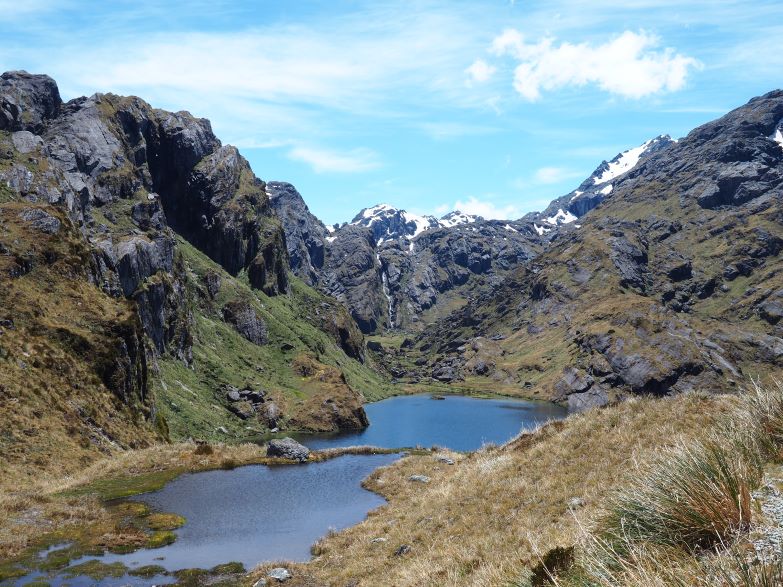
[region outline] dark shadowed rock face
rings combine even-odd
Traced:
[[[58,114],[62,101],[56,84],[50,76],[32,75],[24,71],[5,72],[0,78],[0,130],[17,131],[29,131],[35,134],[40,134],[47,120],[55,118]]]
[[[281,182],[267,182],[266,187],[266,192],[270,199],[271,204],[282,224],[286,237],[286,243],[292,271],[310,285],[316,284],[319,280],[325,261],[325,250],[327,243],[328,230],[321,221],[311,214],[302,197],[292,184]]]
[[[132,297],[140,306],[141,319],[157,351],[163,353],[176,338],[175,355],[187,357],[188,323],[176,324],[172,321],[189,319],[175,304],[182,304],[183,275],[174,271],[175,230],[234,275],[246,269],[251,284],[272,296],[288,290],[287,259],[282,229],[270,206],[263,183],[253,175],[246,160],[233,147],[220,145],[207,120],[195,118],[186,112],[172,113],[156,110],[140,99],[97,94],[62,104],[53,79],[13,71],[0,77],[0,129],[15,131],[12,148],[45,163],[36,171],[15,163],[0,173],[0,178],[24,199],[64,207],[95,246],[101,275],[98,280],[108,292]],[[55,230],[55,222],[46,220],[44,211],[36,211],[38,224],[47,230]]]

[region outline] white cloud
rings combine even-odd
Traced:
[[[287,154],[290,159],[303,162],[311,166],[316,173],[356,173],[368,171],[380,167],[380,163],[375,153],[368,149],[362,148],[343,153],[330,150],[307,147],[295,147]]]
[[[473,195],[465,201],[460,200],[456,201],[451,209],[461,211],[467,214],[472,214],[481,216],[487,219],[494,219],[505,220],[518,218],[522,215],[518,206],[514,205],[499,205],[490,200],[490,196],[482,196],[482,200]],[[437,209],[442,210],[442,206]]]
[[[457,138],[467,136],[476,136],[497,133],[500,129],[496,127],[458,122],[427,122],[421,124],[420,127],[427,135],[434,139],[439,140]]]
[[[561,167],[543,167],[535,171],[534,179],[537,184],[551,184],[558,183],[562,181],[580,176],[579,172],[577,172]]]
[[[0,0],[0,22],[7,21],[14,21],[23,18],[28,18],[37,14],[52,11],[69,6],[71,3],[61,0],[26,0],[22,3],[17,0]]]
[[[626,31],[606,43],[593,45],[587,43],[575,44],[564,42],[557,44],[553,38],[546,38],[536,43],[527,43],[519,30],[507,29],[493,41],[490,51],[499,56],[510,56],[519,62],[514,71],[514,89],[527,100],[534,101],[540,98],[542,91],[549,91],[574,86],[578,87],[592,84],[609,93],[635,99],[662,92],[669,92],[681,89],[685,84],[689,70],[701,67],[697,60],[678,53],[672,48],[659,49],[660,38],[642,31],[638,32]]]
[[[475,83],[484,83],[488,81],[496,71],[496,67],[492,66],[482,59],[476,59],[465,71],[468,75],[467,85],[471,86]]]

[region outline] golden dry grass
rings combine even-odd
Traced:
[[[291,585],[441,586],[446,585],[494,586],[509,584],[519,579],[523,570],[537,564],[539,556],[556,546],[573,546],[580,535],[577,520],[592,517],[611,490],[621,486],[636,473],[637,464],[645,462],[656,452],[683,439],[701,436],[710,423],[733,404],[732,398],[691,395],[667,400],[637,399],[606,409],[573,416],[562,423],[551,424],[534,434],[523,436],[503,447],[489,447],[470,455],[450,454],[458,463],[452,466],[439,462],[434,455],[410,456],[377,471],[367,480],[367,486],[385,496],[390,503],[372,512],[362,524],[324,538],[315,546],[316,557],[309,564],[289,566],[295,572]],[[420,473],[432,478],[429,484],[410,482],[409,476]],[[567,503],[576,496],[585,502],[583,507],[572,513]],[[401,545],[411,546],[407,554],[395,555]],[[253,576],[260,576],[267,564]]]

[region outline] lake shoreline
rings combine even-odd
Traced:
[[[368,444],[314,448],[305,463],[266,456],[266,446],[256,443],[216,444],[188,441],[126,452],[97,462],[78,474],[59,479],[50,479],[34,490],[3,497],[0,507],[12,511],[24,511],[35,501],[44,502],[43,515],[55,511],[70,521],[54,527],[33,524],[13,529],[17,522],[9,516],[0,525],[0,535],[14,533],[14,541],[0,543],[0,580],[13,575],[15,565],[27,566],[43,548],[60,543],[75,545],[63,563],[67,566],[72,561],[80,561],[84,554],[97,554],[101,552],[127,552],[148,548],[155,537],[165,546],[176,541],[176,535],[167,529],[159,536],[122,533],[115,529],[122,525],[145,529],[148,510],[134,515],[126,511],[118,513],[117,508],[130,503],[128,499],[160,490],[186,473],[199,473],[218,470],[232,470],[254,465],[271,467],[321,463],[349,455],[381,455],[398,454],[402,457],[436,455],[441,450],[432,443],[430,449],[419,446],[380,446]],[[449,402],[435,401],[432,393],[409,396],[409,401],[430,403],[440,409],[452,404],[459,397],[462,402],[471,402],[482,398],[449,394]],[[374,469],[356,485],[384,498],[383,491],[372,481]],[[388,406],[406,399],[406,395],[374,402]],[[495,396],[495,401],[520,401],[520,406],[535,402]]]

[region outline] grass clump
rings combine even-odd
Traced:
[[[161,575],[166,575],[168,574],[167,570],[163,567],[158,565],[148,565],[137,568],[129,570],[128,573],[129,575],[149,579],[156,576]]]
[[[176,541],[176,536],[172,531],[166,530],[161,530],[153,533],[149,538],[145,546],[150,549],[159,548],[172,544]]]
[[[607,514],[600,522],[599,534],[605,539],[619,546],[628,541],[644,541],[666,546],[676,546],[692,549],[713,547],[748,529],[751,521],[750,490],[758,485],[762,472],[756,463],[748,463],[731,447],[727,447],[710,440],[703,443],[684,444],[664,452],[649,469],[646,475],[633,482],[615,498]]]
[[[618,491],[583,539],[578,572],[587,577],[572,581],[573,585],[662,585],[704,586],[708,585],[760,587],[783,584],[782,564],[779,558],[749,564],[747,551],[751,549],[745,538],[753,523],[754,508],[751,493],[762,484],[765,464],[780,461],[783,448],[783,386],[777,383],[766,389],[755,384],[740,398],[738,404],[701,439],[690,439],[664,451],[643,468],[637,477]]]
[[[171,513],[155,513],[149,515],[147,518],[147,523],[150,529],[158,531],[161,530],[173,530],[179,528],[184,525],[186,521],[185,518],[179,515]]]

